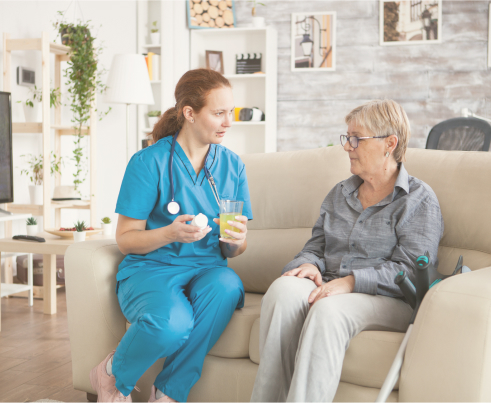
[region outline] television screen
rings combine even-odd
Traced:
[[[7,92],[0,92],[0,203],[8,203],[13,202],[13,172],[12,149],[12,121],[11,98],[11,94]]]

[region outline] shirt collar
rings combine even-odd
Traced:
[[[399,166],[399,173],[395,183],[394,190],[391,197],[392,202],[400,189],[404,190],[408,195],[409,191],[409,176],[405,168],[403,163],[401,162]],[[353,175],[343,182],[343,192],[346,196],[350,195],[357,190],[364,181],[357,175]]]

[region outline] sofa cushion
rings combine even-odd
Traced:
[[[245,293],[245,300],[243,309],[236,309],[229,323],[217,342],[210,351],[209,355],[225,358],[249,358],[249,347],[251,331],[254,322],[260,315],[262,294]],[[126,327],[126,331],[131,325],[127,320]]]
[[[345,356],[341,377],[341,381],[366,387],[373,388],[381,388],[388,372],[402,341],[404,334],[402,333],[379,331],[363,331],[351,340],[350,344]],[[254,323],[252,328],[249,353],[251,360],[258,365],[260,361],[259,350],[259,317]],[[398,390],[398,382],[394,389]]]

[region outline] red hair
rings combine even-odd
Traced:
[[[231,87],[230,82],[221,74],[212,70],[206,69],[195,69],[187,72],[182,76],[176,86],[175,93],[176,105],[168,109],[153,128],[152,136],[155,143],[162,138],[173,135],[182,128],[185,119],[183,113],[184,106],[190,106],[195,113],[199,113],[206,104],[208,94],[214,89],[225,87]]]

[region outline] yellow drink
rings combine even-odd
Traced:
[[[234,217],[241,214],[235,213],[221,213],[220,216],[220,235],[222,238],[235,239],[235,238],[225,232],[226,229],[236,232],[240,232],[241,231],[237,228],[233,227],[228,224],[227,221],[237,221]]]

